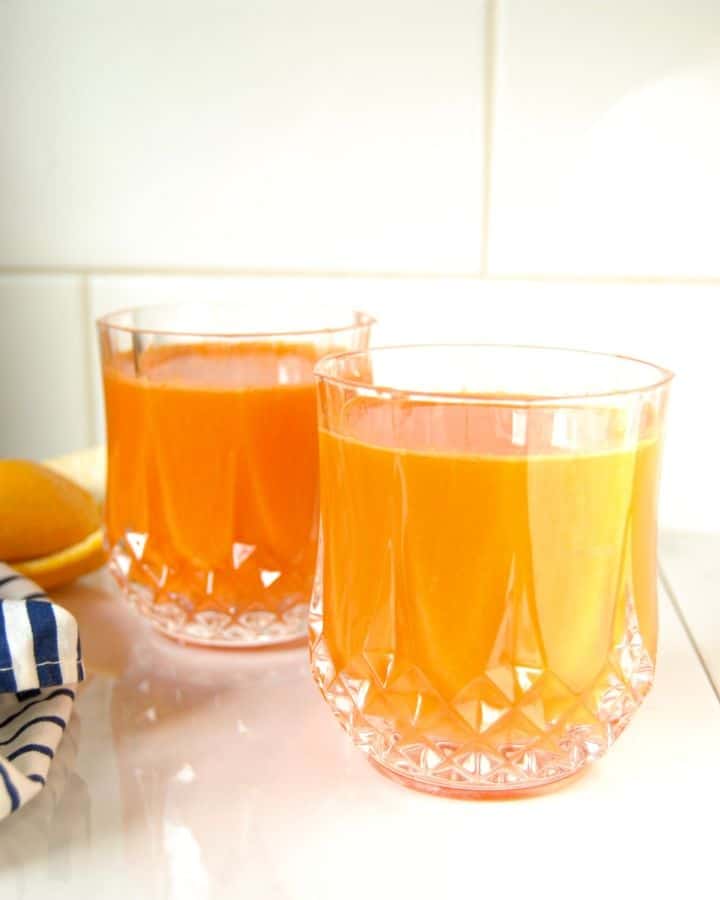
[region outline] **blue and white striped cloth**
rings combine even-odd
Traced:
[[[46,781],[49,768],[69,720],[75,696],[74,686],[84,678],[77,623],[70,613],[55,604],[32,582],[0,562],[0,819],[22,806],[41,790]]]

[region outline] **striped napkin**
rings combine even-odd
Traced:
[[[74,686],[84,678],[77,624],[72,615],[54,603],[32,582],[0,562],[0,819],[19,808],[35,796],[45,784],[50,766],[70,717],[75,696]]]

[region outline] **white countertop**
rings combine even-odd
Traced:
[[[583,778],[553,794],[519,801],[471,802],[436,798],[404,789],[376,773],[342,733],[310,680],[306,650],[239,652],[183,648],[155,634],[120,603],[105,572],[89,577],[54,595],[80,619],[88,676],[47,787],[35,801],[0,825],[0,899],[213,900],[366,900],[467,897],[647,897],[658,891],[693,897],[718,896],[717,829],[709,821],[720,809],[720,609],[720,537],[666,535],[661,545],[667,587],[661,593],[662,635],[656,685],[637,717],[612,751]]]

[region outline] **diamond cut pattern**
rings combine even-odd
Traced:
[[[531,665],[495,664],[447,701],[424,672],[391,650],[366,650],[338,672],[323,633],[322,585],[317,578],[310,611],[311,662],[314,678],[334,713],[357,746],[384,768],[422,784],[477,792],[538,787],[570,775],[602,756],[620,735],[653,683],[654,664],[642,641],[631,593],[625,597],[621,637],[611,648],[606,666],[599,672],[590,689],[578,695],[547,667],[537,665],[540,653],[534,654]],[[522,636],[528,646],[528,630]]]
[[[308,606],[296,585],[284,585],[285,573],[262,570],[253,587],[254,596],[242,601],[243,590],[234,580],[243,577],[243,569],[257,568],[251,553],[237,551],[234,555],[232,572],[177,571],[148,557],[146,551],[147,535],[129,533],[112,548],[109,568],[129,604],[152,621],[157,628],[169,636],[199,644],[223,646],[252,646],[290,642],[306,636]]]

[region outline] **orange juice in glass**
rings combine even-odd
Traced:
[[[366,347],[370,320],[365,314],[320,307],[273,305],[253,309],[244,304],[196,304],[144,308],[111,314],[99,321],[108,442],[106,534],[111,551],[111,570],[130,602],[168,635],[191,642],[219,646],[251,646],[292,642],[303,636],[317,550],[317,423],[312,368],[326,352]]]
[[[494,796],[538,790],[579,772],[619,736],[652,684],[657,643],[655,538],[661,433],[671,374],[652,365],[624,358],[562,350],[481,346],[385,348],[329,358],[318,363],[322,554],[310,615],[313,675],[334,712],[354,740],[385,773],[420,789],[460,796]]]

